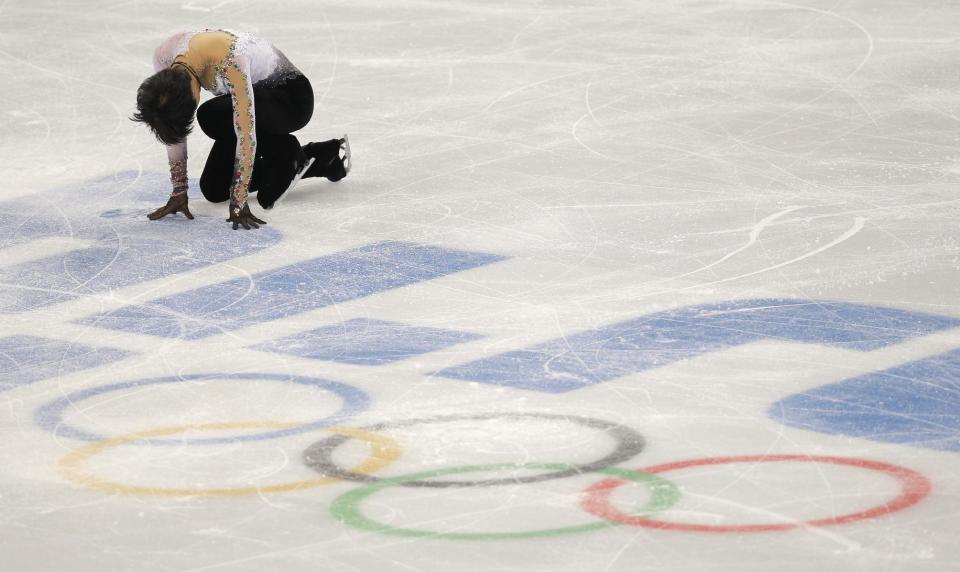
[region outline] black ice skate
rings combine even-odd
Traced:
[[[304,170],[303,178],[318,177],[324,177],[333,182],[341,180],[350,172],[352,165],[351,153],[348,136],[346,134],[340,139],[332,139],[327,141],[310,143],[303,147],[304,152],[308,159],[314,159],[313,164]]]
[[[257,200],[264,209],[270,210],[294,189],[300,180],[315,161],[315,159],[301,155],[293,166],[295,170],[293,177],[285,190],[271,202],[264,200],[264,194],[258,191]]]

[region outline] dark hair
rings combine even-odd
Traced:
[[[140,86],[137,93],[137,111],[130,120],[147,124],[160,142],[170,145],[182,142],[191,131],[197,105],[197,101],[194,98],[190,77],[185,70],[169,68],[160,71],[146,79]]]

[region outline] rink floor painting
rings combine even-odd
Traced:
[[[0,468],[0,568],[13,571],[251,572],[650,571],[937,571],[952,569],[960,556],[960,375],[960,114],[956,33],[960,9],[949,1],[910,5],[882,0],[586,3],[374,2],[49,2],[0,4]],[[224,205],[204,202],[196,184],[211,144],[199,130],[190,136],[190,221],[177,214],[152,223],[144,216],[166,200],[170,184],[163,148],[128,118],[154,48],[168,33],[200,26],[253,30],[272,40],[311,79],[317,106],[301,143],[349,134],[355,162],[351,175],[337,183],[307,178],[273,210],[254,209],[268,224],[257,231],[231,231]]]
[[[376,399],[359,387],[333,380],[271,372],[224,371],[129,379],[70,391],[34,409],[35,426],[78,445],[51,463],[64,482],[107,494],[195,498],[267,495],[353,481],[357,485],[330,502],[330,518],[357,529],[401,537],[464,541],[519,540],[598,532],[613,526],[632,526],[675,532],[712,533],[776,533],[794,529],[838,526],[887,517],[925,501],[933,486],[924,474],[900,465],[856,457],[766,452],[684,459],[634,468],[648,441],[637,429],[604,419],[539,412],[494,412],[394,420],[350,427],[356,416],[378,410]],[[531,392],[563,394],[702,355],[760,341],[827,346],[866,353],[960,326],[960,318],[836,301],[767,298],[738,300],[671,309],[600,327],[424,374],[446,383],[482,383]],[[69,322],[83,326],[188,342],[286,318],[366,296],[500,263],[510,257],[392,241],[375,243],[153,299],[145,298]],[[222,249],[213,221],[201,219],[184,230],[190,242],[170,241],[166,231],[181,220],[145,225],[133,213],[95,212],[95,200],[62,219],[45,215],[42,204],[57,201],[56,195],[8,210],[6,244],[22,245],[62,238],[67,228],[75,248],[5,267],[4,306],[11,315],[156,279],[171,279],[176,266],[142,261],[190,258],[186,270],[231,259],[231,251]],[[960,365],[956,351],[815,388],[769,403],[769,419],[804,429],[951,451],[960,443],[956,396]],[[871,505],[845,511],[836,500],[828,513],[801,517],[759,508],[760,522],[712,523],[670,512],[685,494],[671,473],[744,464],[761,473],[767,463],[816,466],[824,474],[837,467],[873,480],[886,480],[889,490]],[[406,487],[461,490],[536,483],[588,474],[598,478],[569,509],[586,511],[596,522],[571,526],[495,532],[412,528],[379,521],[364,514],[363,503],[384,490]],[[70,422],[92,402],[114,399],[155,386],[228,385],[239,394],[250,384],[293,384],[320,394],[340,406],[323,418],[297,421],[238,420],[159,427],[116,435],[99,434]],[[523,453],[551,461],[461,465],[389,476],[377,475],[406,454],[404,444],[391,436],[397,428],[497,421],[570,425],[613,443],[612,451],[589,462],[567,462],[535,450]],[[144,447],[179,449],[240,444],[315,433],[331,433],[308,446],[298,457],[317,476],[305,480],[226,487],[147,486],[92,472],[86,466],[107,453],[123,468],[123,450],[138,458]],[[340,362],[373,369],[483,338],[479,334],[371,319],[356,318],[251,346],[253,350],[280,353],[318,362]],[[31,336],[0,337],[4,365],[0,386],[7,391],[60,376],[129,360],[133,354],[121,348]],[[367,457],[349,468],[334,460],[336,450],[352,440],[366,446]],[[611,496],[627,483],[646,491],[617,505]],[[106,195],[125,178],[90,183]],[[264,232],[266,244],[284,239],[280,231]]]

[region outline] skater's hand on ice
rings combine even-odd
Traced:
[[[265,225],[266,222],[258,218],[251,213],[248,205],[244,205],[241,209],[231,204],[229,211],[231,216],[225,221],[232,222],[232,230],[237,230],[239,226],[243,226],[244,229],[249,230],[252,228],[259,228],[259,225]]]
[[[164,217],[169,214],[174,214],[181,211],[190,221],[195,218],[190,212],[188,206],[188,201],[186,193],[177,195],[172,195],[169,199],[166,205],[156,210],[148,215],[149,220],[157,220]]]

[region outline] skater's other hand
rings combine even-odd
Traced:
[[[164,206],[147,215],[150,220],[157,220],[169,214],[174,214],[178,212],[182,212],[186,218],[191,220],[195,217],[190,213],[188,205],[188,199],[186,193],[178,195],[172,195]]]
[[[231,216],[225,221],[232,222],[232,229],[236,231],[240,225],[245,229],[250,231],[251,228],[258,229],[260,224],[265,226],[266,222],[258,218],[252,214],[248,205],[244,205],[241,209],[231,205],[229,212]]]

